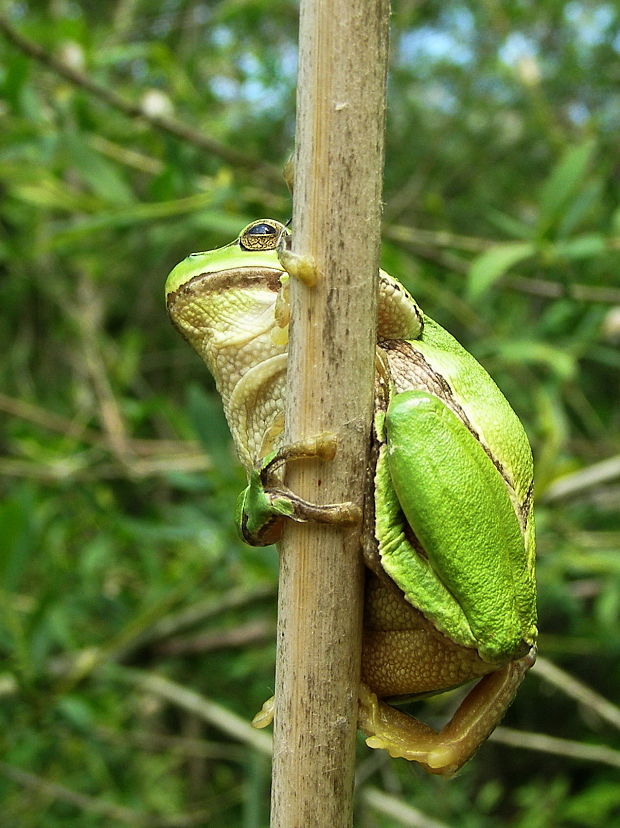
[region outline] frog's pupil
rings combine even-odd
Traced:
[[[248,235],[274,235],[276,232],[275,228],[269,225],[265,224],[257,224],[250,228],[247,232]]]

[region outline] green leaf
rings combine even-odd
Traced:
[[[554,255],[570,259],[586,259],[598,256],[607,250],[606,240],[602,235],[596,234],[587,234],[589,235],[578,236],[564,242],[557,243],[553,248]]]
[[[567,150],[544,183],[541,190],[540,205],[539,230],[540,237],[544,235],[560,216],[577,190],[584,177],[596,145],[592,138]]]
[[[74,222],[70,226],[64,225],[53,234],[53,245],[60,245],[80,238],[84,236],[113,228],[128,227],[200,210],[207,206],[213,199],[212,193],[206,192],[166,202],[151,202],[139,203],[95,216],[90,216],[83,220]]]
[[[131,205],[135,200],[134,194],[124,178],[122,170],[117,165],[110,162],[105,158],[86,144],[80,134],[65,134],[63,143],[65,151],[69,154],[70,162],[93,193],[106,202],[112,205]]]
[[[595,217],[601,210],[605,210],[603,203],[603,181],[598,179],[589,181],[581,188],[579,193],[573,198],[562,215],[557,227],[557,236],[564,239],[570,236],[580,224]]]
[[[490,223],[494,225],[501,233],[507,237],[522,240],[527,240],[531,238],[533,230],[531,225],[506,213],[496,209],[492,209],[486,212],[486,217]]]
[[[569,352],[540,341],[530,340],[512,341],[499,343],[497,350],[507,364],[513,363],[518,365],[527,364],[537,364],[544,365],[550,369],[553,374],[562,380],[568,380],[574,377],[577,365],[575,357]]]
[[[473,260],[468,274],[467,293],[471,299],[478,298],[513,265],[531,256],[534,252],[534,245],[529,242],[511,242],[492,247]]]

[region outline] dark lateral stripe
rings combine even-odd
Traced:
[[[275,293],[281,288],[280,279],[284,271],[266,267],[248,267],[196,274],[189,281],[167,295],[167,304],[169,308],[180,298],[196,292],[205,295],[212,292],[221,292],[232,289],[239,290],[257,286],[263,287]]]
[[[463,407],[456,401],[453,390],[447,380],[433,369],[422,353],[415,348],[415,343],[407,340],[388,340],[380,343],[380,347],[388,351],[397,351],[404,355],[414,363],[421,367],[425,373],[432,377],[450,404],[449,406],[480,444],[491,461],[510,489],[514,492],[514,486],[506,470],[499,460],[493,456],[489,448],[484,442],[477,431],[469,420]],[[527,523],[532,485],[522,502],[518,504],[519,511]]]

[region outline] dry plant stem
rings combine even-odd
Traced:
[[[317,503],[352,501],[362,505],[373,396],[378,261],[389,3],[385,1],[307,0],[301,6],[293,233],[293,253],[312,256],[319,272],[316,286],[309,288],[292,278],[291,291],[292,314],[286,419],[288,443],[329,432],[336,434],[339,448],[333,461],[288,463],[287,484],[304,499]],[[281,552],[271,828],[315,827],[344,828],[350,826],[361,641],[362,574],[359,546],[359,527],[344,529],[308,524],[286,528]]]

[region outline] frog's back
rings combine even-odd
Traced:
[[[423,332],[419,338],[409,343],[446,382],[451,396],[462,409],[467,422],[496,462],[500,463],[514,489],[517,500],[521,503],[531,496],[533,473],[531,449],[521,422],[500,390],[480,363],[449,333],[429,317],[425,315]]]

